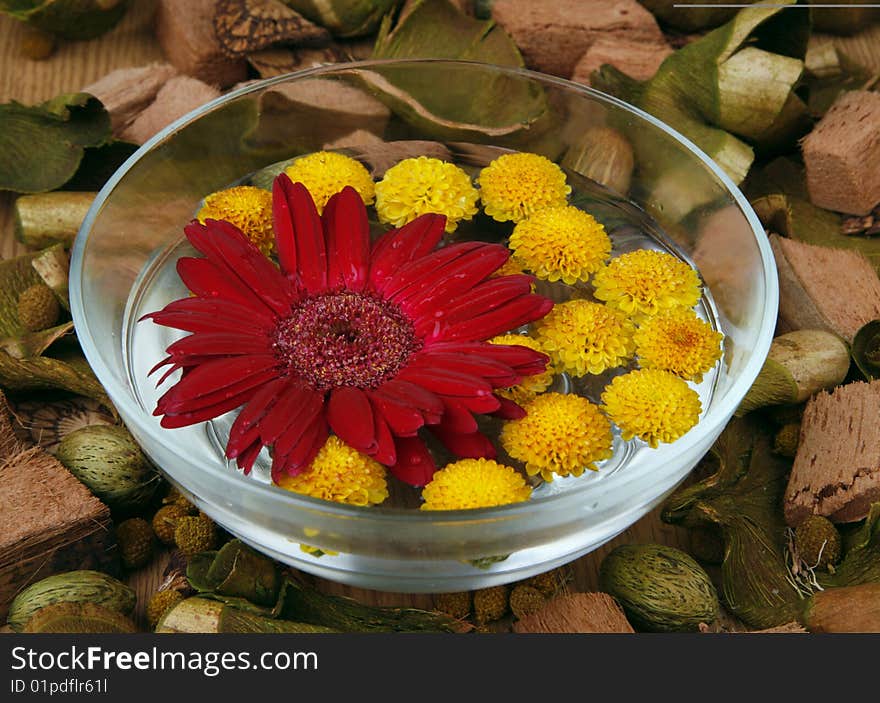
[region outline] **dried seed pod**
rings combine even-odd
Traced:
[[[799,557],[808,567],[823,570],[838,563],[842,555],[842,543],[840,534],[832,522],[825,517],[818,515],[811,515],[801,522],[795,530],[795,543]]]
[[[155,629],[161,617],[176,604],[183,600],[183,596],[179,591],[173,590],[162,590],[153,594],[147,606],[146,613],[149,626],[151,630]]]
[[[129,618],[114,610],[94,603],[80,602],[63,602],[46,606],[35,613],[25,625],[23,631],[27,633],[87,633],[91,634],[112,633],[137,633],[137,628]]]
[[[178,548],[187,556],[216,548],[217,542],[217,533],[215,524],[207,516],[200,515],[196,516],[189,516],[180,518],[175,529],[174,540]]]
[[[309,21],[279,0],[218,0],[213,20],[216,35],[224,52],[234,58],[278,44],[295,44],[299,46],[326,44],[332,37],[327,30]]]
[[[462,619],[468,616],[471,610],[471,596],[469,592],[454,592],[452,593],[442,593],[433,595],[434,605],[436,609],[455,618]]]
[[[509,602],[510,610],[516,617],[520,619],[536,612],[542,608],[547,600],[543,593],[537,589],[523,584],[514,587],[510,593]]]
[[[775,453],[788,458],[792,458],[796,455],[799,442],[800,428],[800,423],[789,423],[780,428],[774,438],[774,451]]]
[[[473,593],[474,616],[478,624],[483,624],[497,620],[503,617],[508,609],[508,587],[501,585],[478,590]]]
[[[173,503],[163,506],[156,512],[152,519],[151,523],[153,530],[160,542],[166,545],[171,546],[175,544],[174,536],[178,521],[180,518],[192,515],[193,511],[191,506],[178,503]]]
[[[127,569],[134,570],[146,565],[153,556],[153,531],[149,523],[141,518],[131,518],[118,524],[116,528],[117,539],[123,564]]]

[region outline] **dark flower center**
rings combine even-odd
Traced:
[[[274,342],[275,352],[288,371],[301,377],[319,391],[342,386],[373,388],[391,378],[405,365],[411,354],[421,348],[421,341],[415,337],[412,323],[395,304],[365,294],[344,291],[314,296],[303,301],[276,327]]]

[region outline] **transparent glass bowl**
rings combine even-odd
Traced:
[[[70,281],[73,318],[86,356],[130,430],[159,468],[221,526],[272,557],[320,576],[366,588],[411,592],[442,592],[476,588],[516,580],[558,566],[594,549],[630,526],[667,496],[710,448],[759,372],[772,339],[778,303],[776,271],[764,231],[742,194],[714,163],[686,139],[651,116],[589,88],[527,71],[469,62],[422,60],[364,62],[324,67],[254,83],[207,104],[169,126],[137,151],[105,185],[87,216],[73,249]],[[290,157],[366,136],[372,140],[439,140],[458,153],[487,146],[541,153],[577,171],[580,167],[603,187],[625,189],[626,206],[653,218],[673,240],[679,252],[697,262],[725,334],[724,353],[711,398],[698,425],[679,440],[655,450],[650,461],[601,476],[555,482],[554,489],[527,502],[490,509],[433,512],[388,508],[359,508],[296,495],[242,476],[203,440],[211,425],[164,431],[132,381],[130,295],[144,269],[182,238],[182,229],[206,194],[225,187],[251,172]],[[586,145],[594,127],[610,127],[630,145],[634,171],[628,185],[614,175],[603,184],[604,151],[598,157]],[[338,554],[319,557],[301,551],[301,542]],[[477,568],[471,561],[505,554],[508,558]]]

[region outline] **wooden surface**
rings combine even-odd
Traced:
[[[28,104],[40,102],[60,93],[76,91],[115,68],[140,65],[162,59],[161,51],[153,38],[151,27],[153,0],[133,0],[132,7],[122,23],[107,35],[90,42],[62,43],[50,60],[34,61],[22,57],[19,48],[22,32],[21,24],[5,16],[0,16],[0,102],[15,100]],[[574,591],[596,590],[598,568],[604,555],[617,544],[639,542],[658,542],[687,548],[685,531],[662,523],[656,512],[648,515],[612,542],[573,564],[574,580],[569,586]],[[366,591],[326,582],[321,585],[329,592],[353,596],[364,602],[385,605],[412,605],[418,607],[431,607],[431,596]],[[138,592],[140,609],[160,584],[165,558],[161,555],[150,566],[130,576],[130,581]],[[0,193],[0,257],[5,258],[24,251],[13,237],[10,212],[13,197],[7,193]]]

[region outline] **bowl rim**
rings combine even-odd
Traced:
[[[105,203],[131,168],[155,147],[186,126],[216,109],[251,93],[257,93],[280,83],[373,68],[377,66],[435,64],[496,71],[583,95],[631,114],[665,133],[703,164],[725,188],[750,225],[761,257],[761,272],[766,294],[758,337],[739,376],[719,399],[708,408],[699,425],[721,425],[720,433],[760,371],[772,342],[779,300],[778,279],[773,253],[760,221],[745,196],[718,164],[689,139],[670,126],[646,112],[609,94],[569,80],[520,67],[513,67],[468,60],[427,58],[423,59],[378,59],[328,64],[258,80],[230,91],[194,109],[168,125],[138,148],[112,175],[97,194],[80,227],[71,250],[69,290],[72,315],[84,355],[113,403],[123,405],[119,413],[135,422],[137,429],[159,445],[170,449],[165,432],[157,423],[136,421],[144,413],[132,396],[128,384],[117,382],[115,373],[106,365],[93,343],[82,295],[84,253],[89,234]],[[532,498],[526,501],[485,508],[429,511],[378,506],[356,506],[328,501],[279,489],[273,485],[247,479],[239,470],[216,471],[216,478],[231,488],[254,492],[263,499],[285,503],[290,510],[304,509],[311,513],[320,512],[330,517],[396,523],[418,521],[424,524],[439,522],[461,525],[489,521],[509,521],[540,510],[546,505],[562,506],[600,491],[620,490],[640,477],[622,472],[614,472],[600,482],[587,481],[562,493]],[[671,464],[694,448],[704,437],[702,433],[690,431],[670,445],[676,449],[667,459]],[[773,325],[767,325],[767,318],[772,313]]]

